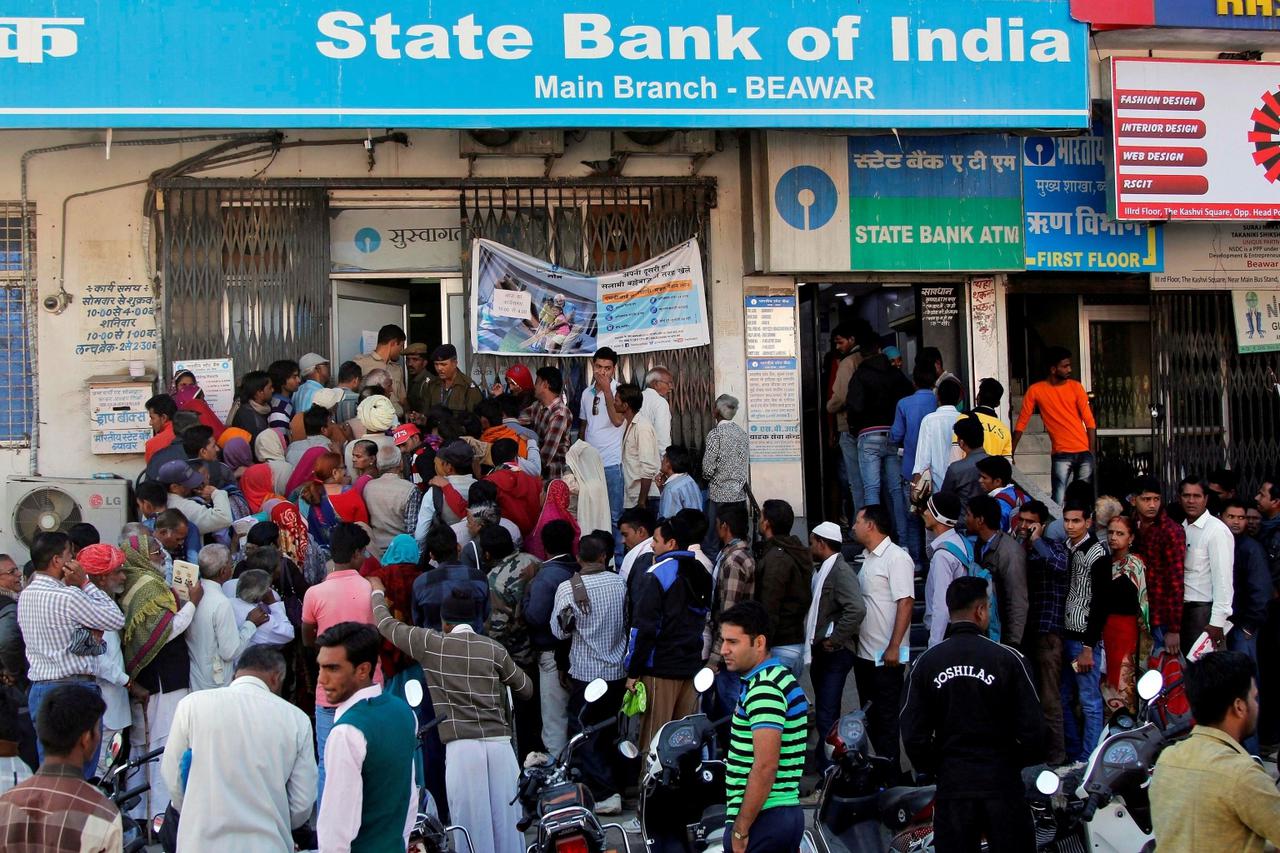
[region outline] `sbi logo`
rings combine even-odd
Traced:
[[[836,212],[838,193],[835,183],[827,173],[815,166],[801,165],[791,169],[781,176],[775,189],[774,205],[783,220],[796,230],[809,231],[820,229],[830,221]]]
[[[374,252],[379,248],[381,241],[380,233],[375,229],[371,227],[366,227],[359,230],[355,235],[354,242],[358,251],[368,254]]]
[[[1043,167],[1054,166],[1056,159],[1056,142],[1053,138],[1045,136],[1027,137],[1023,144],[1025,165]]]

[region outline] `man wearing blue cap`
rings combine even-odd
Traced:
[[[157,479],[168,489],[167,508],[179,510],[204,536],[230,527],[233,518],[227,493],[208,484],[204,473],[181,460],[173,460],[161,466]]]

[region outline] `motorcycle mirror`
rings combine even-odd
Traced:
[[[695,689],[700,694],[708,691],[714,683],[715,673],[710,667],[703,667],[695,676],[693,681]]]
[[[1061,781],[1057,774],[1052,771],[1046,769],[1037,776],[1035,784],[1038,791],[1042,794],[1048,796],[1052,796],[1058,792]]]
[[[410,706],[416,708],[422,705],[424,697],[422,682],[416,679],[407,680],[404,686],[405,699]]]
[[[152,825],[152,831],[153,837],[158,836],[162,830],[164,825],[165,815],[163,814],[158,814],[153,818]]]
[[[1142,699],[1149,702],[1160,694],[1163,688],[1163,677],[1159,670],[1153,669],[1148,671],[1139,678],[1137,685],[1137,692]]]
[[[630,760],[639,757],[639,749],[634,743],[624,740],[618,744],[618,749],[621,755]]]
[[[123,746],[123,734],[118,730],[113,736],[110,745],[110,755],[113,760],[118,758]]]
[[[587,704],[597,702],[607,693],[608,685],[604,679],[597,678],[589,683],[584,691],[584,698]]]

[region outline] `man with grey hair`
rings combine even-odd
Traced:
[[[230,682],[235,660],[248,646],[258,627],[267,622],[267,614],[257,609],[250,611],[243,620],[237,620],[232,604],[223,591],[222,583],[230,579],[233,569],[230,551],[224,544],[210,544],[200,550],[198,557],[203,593],[186,637],[190,662],[190,688],[193,692],[223,686]]]
[[[231,600],[236,622],[243,623],[248,619],[250,613],[257,611],[267,613],[267,622],[259,627],[250,639],[249,645],[284,645],[295,639],[295,630],[287,615],[284,604],[271,586],[271,574],[261,569],[248,569],[238,579],[235,595]]]
[[[304,827],[316,800],[317,769],[310,722],[306,714],[279,696],[285,677],[285,659],[277,647],[262,645],[244,651],[229,686],[222,690],[191,693],[178,704],[160,768],[170,790],[174,807],[181,813],[177,836],[178,850],[222,849],[257,853],[295,849],[293,830]]]
[[[663,451],[672,444],[671,435],[672,416],[669,401],[674,385],[672,375],[668,369],[661,365],[655,365],[644,376],[643,404],[636,416],[636,421],[646,421],[653,427],[657,440],[658,447]]]
[[[722,543],[716,533],[716,516],[720,505],[737,504],[745,507],[747,485],[750,471],[750,454],[747,433],[733,421],[739,410],[739,399],[724,393],[716,399],[714,409],[715,425],[706,437],[702,471],[708,483],[708,534],[703,543],[703,552],[713,561],[720,551]]]

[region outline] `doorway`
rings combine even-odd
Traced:
[[[359,273],[333,275],[333,349],[336,364],[372,349],[370,339],[383,325],[394,323],[405,330],[410,343],[423,342],[432,350],[441,343],[452,343],[458,349],[460,370],[467,371],[468,353],[463,283],[460,275]]]
[[[1088,394],[1097,426],[1097,465],[1096,484],[1099,494],[1125,494],[1135,476],[1152,472],[1154,440],[1151,409],[1153,401],[1150,308],[1145,305],[1107,305],[1087,304],[1082,301],[1079,312],[1081,349],[1080,378]]]

